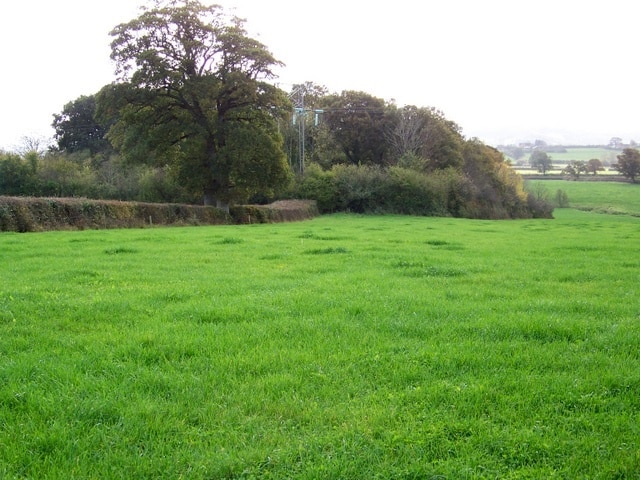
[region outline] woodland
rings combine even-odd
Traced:
[[[20,152],[0,152],[0,196],[63,197],[213,205],[227,211],[230,205],[267,203],[280,199],[315,199],[321,212],[347,211],[483,218],[514,218],[551,217],[552,206],[526,191],[521,177],[512,169],[502,153],[474,138],[465,138],[460,127],[434,107],[400,106],[362,91],[331,92],[310,80],[285,91],[275,85],[274,67],[281,65],[264,44],[247,36],[242,20],[229,15],[219,6],[206,6],[196,1],[154,3],[137,18],[112,29],[111,57],[116,68],[116,80],[92,95],[78,96],[53,115],[54,144],[44,151],[34,144]]]

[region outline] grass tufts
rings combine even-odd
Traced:
[[[229,245],[240,244],[244,242],[244,240],[240,238],[236,237],[227,237],[218,241],[217,243],[223,245]]]
[[[104,253],[108,255],[127,254],[133,253],[137,253],[139,251],[138,250],[128,247],[118,246],[120,247],[116,247],[104,250]]]
[[[458,277],[468,274],[465,270],[449,266],[433,265],[425,262],[407,261],[393,263],[393,267],[401,271],[403,275],[416,278],[421,277]]]
[[[445,478],[638,478],[640,471],[638,416],[640,409],[640,309],[638,303],[638,218],[561,209],[556,219],[500,222],[394,216],[331,215],[296,223],[115,230],[0,234],[0,477],[5,478]],[[341,237],[332,243],[322,237]]]
[[[349,253],[348,249],[341,247],[328,247],[326,248],[318,248],[306,250],[304,253],[311,255],[323,255],[338,254],[342,254]]]

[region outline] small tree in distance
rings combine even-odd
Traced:
[[[600,171],[604,170],[603,164],[602,163],[600,159],[594,158],[587,161],[586,168],[587,173],[591,173],[595,176],[596,175],[598,171]]]
[[[618,162],[617,164],[612,165],[612,167],[622,174],[626,178],[628,178],[634,184],[636,177],[640,176],[640,151],[632,148],[625,148],[622,154],[617,156]]]
[[[531,167],[537,168],[538,172],[543,173],[541,174],[546,175],[547,171],[553,168],[552,161],[551,157],[547,153],[536,148],[530,156],[529,160]]]
[[[575,180],[579,180],[580,174],[587,172],[587,167],[584,161],[580,161],[572,160],[561,172],[569,176]]]

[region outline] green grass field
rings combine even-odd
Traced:
[[[623,150],[618,150],[602,147],[566,147],[564,152],[550,152],[551,161],[565,165],[572,160],[587,162],[593,158],[596,158],[606,165],[609,165],[618,161],[617,156],[621,154]],[[510,158],[515,163],[516,159]]]
[[[565,152],[553,152],[549,154],[553,161],[565,164],[572,160],[581,161],[586,162],[591,159],[599,159],[605,164],[617,163],[617,155],[621,154],[623,150],[617,150],[605,148],[593,147],[568,147]]]
[[[578,209],[603,213],[632,215],[640,218],[640,184],[636,184],[616,182],[595,182],[551,180],[530,180],[529,184],[543,186],[552,201],[558,189],[565,191],[568,197],[570,207]]]
[[[538,478],[607,479],[640,478],[640,273],[638,217],[561,209],[554,220],[480,221],[443,218],[337,215],[291,224],[0,234],[0,478],[152,478],[455,479]]]

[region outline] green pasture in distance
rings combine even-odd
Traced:
[[[586,162],[591,159],[598,159],[607,165],[612,164],[617,162],[617,155],[621,154],[623,150],[617,150],[600,147],[568,147],[565,152],[550,152],[549,155],[553,161],[561,163],[567,163],[573,160]]]
[[[542,185],[552,202],[558,189],[565,191],[568,197],[570,207],[604,213],[621,214],[640,216],[640,184],[634,184],[622,182],[602,182],[551,180],[529,180],[530,185]]]
[[[291,224],[0,234],[0,478],[223,478],[322,479],[459,478],[639,478],[640,469],[640,261],[638,257],[639,219],[562,208],[553,220],[485,221],[419,217],[335,215]]]
[[[556,152],[552,151],[548,153],[554,165],[560,167],[556,170],[560,170],[572,160],[586,162],[591,159],[598,159],[602,161],[604,165],[608,166],[617,162],[617,156],[621,154],[622,150],[611,149],[603,147],[566,147],[564,152]],[[527,152],[523,157],[517,160],[507,156],[515,164],[519,161],[529,160],[530,152]],[[604,174],[609,172],[600,172]]]

